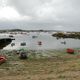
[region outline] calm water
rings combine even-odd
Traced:
[[[11,44],[4,48],[5,49],[15,49],[24,48],[36,50],[37,48],[37,50],[40,49],[38,50],[43,49],[57,49],[70,48],[80,48],[80,40],[76,39],[61,39],[57,40],[56,38],[51,36],[51,33],[38,33],[34,32],[36,33],[29,33],[25,35],[26,34],[21,34],[13,35],[15,39],[15,40],[11,42],[16,44],[14,45],[16,46],[11,46]],[[22,43],[25,42],[26,44],[26,46],[21,46],[21,42]],[[0,37],[5,36],[5,37],[9,35],[7,34],[3,34],[2,36],[2,33]],[[39,40],[40,41],[42,42],[42,45],[38,45]],[[33,36],[36,36],[34,39]],[[63,43],[66,42],[66,44]]]

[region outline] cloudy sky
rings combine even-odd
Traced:
[[[29,29],[50,29],[65,30],[71,30],[80,31],[80,0],[0,0],[0,29],[10,29],[14,28]]]

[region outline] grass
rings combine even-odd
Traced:
[[[80,80],[80,58],[75,57],[80,54],[77,53],[76,55],[76,53],[72,55],[70,54],[68,54],[64,51],[66,50],[56,50],[52,51],[43,51],[41,52],[48,55],[40,55],[39,57],[39,54],[37,59],[37,55],[36,57],[37,53],[41,54],[39,53],[42,51],[37,52],[31,55],[31,53],[33,53],[33,51],[31,52],[30,50],[28,57],[29,57],[29,58],[25,60],[21,60],[19,59],[19,55],[14,53],[13,51],[1,51],[1,55],[2,54],[7,56],[7,61],[4,63],[0,65],[0,80]]]

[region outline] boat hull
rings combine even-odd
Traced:
[[[14,39],[8,38],[4,38],[0,39],[0,49],[2,49],[8,45],[13,41],[11,40],[15,40]]]

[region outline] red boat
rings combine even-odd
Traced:
[[[5,56],[1,56],[0,54],[0,64],[4,63],[6,61],[6,57]]]
[[[66,52],[72,54],[74,53],[74,49],[68,48]]]

